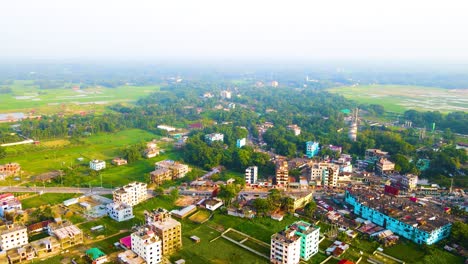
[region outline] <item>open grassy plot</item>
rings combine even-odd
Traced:
[[[197,264],[214,263],[244,263],[248,264],[261,263],[267,263],[269,261],[245,250],[222,238],[219,238],[211,242],[210,241],[220,235],[220,232],[212,229],[205,225],[186,224],[186,221],[183,225],[183,249],[171,256],[171,260],[176,260],[182,258],[191,263]],[[195,243],[188,238],[193,235],[197,236],[201,239],[201,243]]]
[[[158,137],[150,132],[137,129],[130,129],[111,134],[98,134],[82,139],[82,141],[54,147],[39,145],[28,145],[9,147],[5,148],[9,154],[9,157],[0,161],[0,163],[13,162],[19,163],[22,167],[23,172],[22,181],[27,180],[32,176],[51,171],[66,168],[73,166],[76,176],[72,176],[64,175],[62,179],[65,186],[100,186],[102,176],[103,187],[111,187],[120,186],[132,181],[146,181],[150,171],[154,171],[154,162],[166,159],[179,159],[182,154],[171,147],[167,146],[165,153],[150,159],[143,159],[127,165],[121,166],[115,166],[110,163],[113,158],[119,155],[121,149],[128,145],[151,140]],[[99,177],[93,177],[89,176],[89,161],[92,159],[98,159],[105,160],[107,168],[99,172]],[[10,178],[0,184],[7,185],[20,183]],[[51,185],[56,185],[60,183],[60,179],[57,179],[56,183]],[[42,185],[41,181],[36,183],[37,186]],[[82,161],[76,160],[81,157]],[[35,185],[32,182],[30,186]]]
[[[140,221],[133,219],[126,221],[122,222],[118,222],[114,220],[107,216],[101,218],[84,223],[78,225],[79,228],[83,230],[83,232],[91,237],[95,238],[103,235],[108,236],[116,234],[123,230],[128,232],[134,226],[141,223]],[[91,231],[91,227],[102,225],[104,229],[100,231]]]
[[[270,255],[270,247],[268,247],[265,245],[259,243],[249,238],[246,241],[242,242],[242,244],[260,253],[262,253],[268,256]]]
[[[208,219],[210,217],[211,213],[209,211],[205,210],[199,210],[199,211],[189,217],[189,221],[190,220],[196,223],[202,223]]]
[[[319,252],[318,253],[311,257],[307,263],[312,264],[319,264],[325,260],[328,256],[326,254]]]
[[[43,205],[54,205],[59,204],[68,199],[69,199],[81,196],[81,194],[60,193],[44,193],[46,194],[38,195],[34,196],[30,198],[24,199],[21,201],[23,209],[33,208],[37,208]]]
[[[229,230],[231,231],[229,231],[223,234],[226,236],[234,240],[239,242],[245,239],[246,237],[247,236],[243,235],[242,234],[235,231]]]
[[[157,196],[137,205],[133,208],[133,211],[136,218],[144,219],[143,213],[145,210],[150,211],[161,207],[166,209],[170,211],[171,210],[176,209],[174,202],[169,196],[161,195],[162,196]]]
[[[41,89],[30,81],[15,81],[12,85],[0,86],[1,87],[9,87],[14,91],[10,94],[5,94],[0,97],[0,113],[19,112],[29,112],[34,110],[36,114],[50,114],[59,112],[69,114],[92,111],[104,111],[105,106],[121,102],[132,102],[153,92],[159,91],[159,86],[122,86],[114,88],[107,88],[99,86],[80,89],[76,89],[77,85],[71,84],[66,84],[63,88],[53,89]]]
[[[437,110],[442,112],[461,111],[468,111],[468,90],[460,89],[448,89],[429,87],[397,85],[359,85],[355,86],[338,87],[329,89],[330,92],[340,94],[349,99],[355,100],[360,103],[375,104],[380,104],[388,111],[401,113],[409,109],[432,111]]]

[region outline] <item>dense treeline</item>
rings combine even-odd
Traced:
[[[425,127],[429,130],[433,129],[432,128],[432,124],[435,123],[435,128],[438,130],[442,130],[449,129],[454,132],[464,134],[468,134],[468,113],[464,112],[454,112],[444,115],[437,111],[420,112],[415,110],[409,110],[404,113],[404,118],[413,122],[413,126],[422,128]]]

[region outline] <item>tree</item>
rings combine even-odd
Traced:
[[[175,188],[171,190],[170,195],[171,199],[174,201],[176,201],[179,197],[179,190],[176,188]]]
[[[4,158],[8,155],[7,154],[4,148],[2,147],[0,147],[0,159]]]
[[[228,185],[224,185],[220,187],[217,197],[224,201],[222,202],[227,206],[229,206],[230,205],[233,198],[237,196],[237,194],[240,190],[239,189],[235,184],[230,184]]]
[[[466,223],[460,222],[458,221],[453,223],[451,233],[451,238],[455,243],[459,244],[465,248],[468,248],[468,224]]]
[[[304,208],[304,214],[309,217],[312,218],[314,214],[317,207],[316,203],[313,200],[307,204]]]
[[[267,200],[268,199],[258,198],[253,201],[253,205],[257,213],[258,214],[265,215],[269,210],[269,204]]]

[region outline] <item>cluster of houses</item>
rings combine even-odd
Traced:
[[[150,172],[150,176],[151,182],[157,185],[161,185],[165,181],[171,180],[175,180],[186,176],[189,171],[189,166],[172,160],[164,160],[155,163],[155,171]]]
[[[5,180],[7,177],[19,175],[21,171],[21,166],[17,163],[8,163],[6,164],[0,165],[0,180]]]

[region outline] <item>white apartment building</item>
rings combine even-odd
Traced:
[[[222,98],[227,99],[231,99],[232,95],[231,91],[226,90],[222,90],[220,94]]]
[[[93,160],[91,161],[90,161],[89,165],[90,169],[97,171],[101,170],[105,168],[106,168],[106,163],[105,161],[97,160]]]
[[[119,188],[113,191],[113,199],[115,203],[122,203],[130,206],[134,206],[147,199],[147,184],[145,183],[138,182],[134,182]]]
[[[287,228],[295,230],[295,234],[299,236],[301,240],[300,256],[303,260],[307,261],[314,255],[319,252],[319,243],[320,227],[311,225],[313,224],[302,221],[297,221]]]
[[[120,203],[111,203],[106,206],[109,217],[119,222],[125,221],[134,218],[132,206],[126,204]]]
[[[147,264],[154,264],[162,262],[162,244],[160,239],[151,229],[146,227],[142,227],[137,231],[131,234],[131,247],[132,251],[145,260]]]
[[[416,188],[417,187],[418,177],[417,175],[411,174],[407,174],[403,176],[401,180],[402,180],[402,185],[404,185],[407,189],[412,190]]]
[[[223,142],[224,140],[224,134],[216,133],[211,133],[213,134],[209,134],[205,135],[205,141],[210,144],[214,142],[215,141],[219,141]]]
[[[250,166],[252,167],[248,167],[245,171],[245,180],[246,184],[254,184],[257,182],[258,174],[258,167],[256,166]]]
[[[336,187],[338,182],[339,166],[335,164],[329,163],[313,163],[310,168],[311,173],[310,174],[310,181],[314,181],[319,185],[332,187]]]
[[[22,210],[22,205],[20,201],[11,193],[7,193],[5,194],[1,194],[0,197],[0,217],[5,217],[5,214],[10,212],[14,212],[20,210]]]
[[[296,235],[294,230],[285,230],[278,233],[272,235],[271,240],[270,262],[274,264],[296,264],[300,262],[301,242],[300,237]]]
[[[3,251],[7,251],[7,250],[20,247],[28,243],[28,238],[27,227],[23,225],[9,224],[6,225],[1,227],[0,228],[0,250]]]

